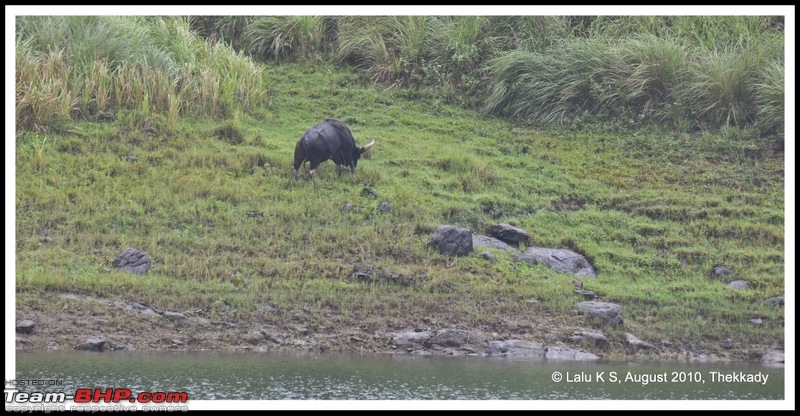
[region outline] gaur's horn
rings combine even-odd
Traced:
[[[373,139],[370,143],[366,145],[361,147],[361,153],[363,153],[367,151],[375,144],[375,140]]]

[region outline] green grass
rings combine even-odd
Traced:
[[[554,342],[591,323],[573,312],[572,278],[541,267],[511,266],[509,253],[498,253],[499,265],[489,264],[477,254],[450,260],[426,246],[430,233],[440,224],[451,223],[484,233],[495,222],[509,222],[530,231],[536,246],[567,247],[587,254],[600,274],[596,280],[585,279],[586,288],[623,305],[625,329],[646,340],[671,340],[676,346],[713,345],[728,338],[744,344],[783,343],[784,310],[770,306],[766,299],[784,292],[784,159],[751,130],[728,129],[716,134],[674,134],[651,129],[622,134],[600,129],[592,132],[542,131],[434,101],[406,98],[410,91],[362,85],[359,74],[325,65],[274,64],[262,68],[271,91],[269,105],[252,107],[218,119],[181,113],[168,121],[136,108],[105,122],[63,120],[67,127],[59,132],[21,131],[16,139],[16,215],[18,312],[26,310],[38,294],[70,292],[126,301],[143,301],[161,310],[202,311],[216,319],[246,322],[266,319],[257,306],[266,303],[282,311],[283,325],[305,318],[326,326],[340,324],[384,331],[412,328],[434,319],[436,327],[456,326],[491,332],[509,330]],[[359,144],[377,141],[354,173],[338,177],[331,161],[321,165],[316,188],[303,171],[295,187],[289,186],[294,145],[304,130],[326,117],[338,117],[350,125]],[[148,276],[132,276],[112,270],[112,259],[129,245],[146,252],[154,264]],[[734,292],[707,275],[713,264],[724,264],[752,283],[749,289]],[[618,329],[604,328],[621,348],[624,336]],[[377,200],[360,193],[365,183],[380,193]],[[763,327],[747,322],[753,316],[766,318]],[[391,204],[388,214],[378,210],[381,201]],[[349,214],[340,212],[345,202],[355,205]],[[247,211],[262,211],[264,216],[248,217]],[[128,154],[139,157],[136,163],[126,162]],[[370,277],[358,279],[355,272],[367,273]]]

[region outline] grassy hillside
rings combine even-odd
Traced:
[[[271,65],[264,68],[271,90],[265,105],[221,121],[181,116],[171,130],[150,115],[121,112],[113,122],[74,122],[67,133],[21,133],[17,139],[17,279],[19,313],[53,306],[39,300],[49,293],[76,293],[124,301],[142,301],[159,308],[206,315],[214,319],[282,325],[301,323],[317,328],[359,327],[369,333],[418,326],[453,326],[556,340],[589,323],[573,312],[572,278],[541,267],[511,266],[508,253],[497,253],[500,263],[493,266],[478,255],[449,259],[425,246],[429,235],[441,223],[453,223],[482,233],[494,222],[510,222],[531,232],[533,245],[571,248],[588,255],[600,274],[584,284],[606,301],[622,303],[626,330],[648,340],[668,340],[678,347],[703,343],[715,345],[729,338],[741,344],[782,343],[784,312],[765,300],[783,293],[784,235],[783,158],[741,130],[728,130],[718,135],[675,135],[656,131],[631,134],[537,131],[437,102],[413,99],[413,91],[363,86],[356,74],[327,66]],[[317,188],[304,175],[295,187],[288,186],[294,144],[305,129],[331,115],[349,123],[359,144],[375,137],[377,143],[352,176],[338,178],[330,161],[320,167]],[[149,254],[155,266],[145,278],[112,271],[111,260],[128,245]],[[736,292],[707,276],[716,263],[727,265],[752,286]],[[377,200],[360,193],[365,183],[380,193]],[[262,312],[263,303],[280,310],[278,315]],[[605,328],[621,344],[621,329]],[[346,215],[340,210],[347,201],[356,207]],[[391,204],[388,214],[377,209],[381,201]],[[760,327],[748,322],[753,317],[766,318]],[[371,278],[356,279],[355,272],[366,272]],[[263,211],[263,216],[247,217],[249,211]]]
[[[784,343],[784,310],[766,301],[784,292],[784,159],[782,134],[765,134],[764,126],[738,127],[729,122],[710,132],[676,126],[639,124],[622,117],[606,123],[590,114],[546,130],[519,118],[505,119],[451,104],[454,98],[424,84],[373,83],[374,76],[334,65],[305,48],[300,62],[289,63],[279,54],[260,64],[224,43],[203,40],[181,18],[18,20],[17,61],[16,210],[18,317],[47,316],[54,326],[84,327],[88,318],[92,327],[108,335],[153,333],[159,326],[99,304],[81,309],[57,296],[68,293],[121,302],[144,302],[156,308],[238,325],[244,332],[268,327],[324,334],[358,333],[358,339],[403,329],[456,327],[479,330],[492,337],[519,337],[551,343],[566,340],[574,330],[594,326],[574,311],[572,277],[539,266],[512,265],[509,253],[498,252],[499,264],[490,264],[477,253],[463,258],[446,258],[426,245],[431,232],[445,222],[485,233],[493,223],[507,222],[530,231],[534,246],[569,248],[584,254],[598,270],[599,278],[583,282],[603,300],[623,304],[624,328],[603,327],[616,354],[625,351],[624,332],[631,332],[671,352],[716,350],[731,342],[740,358],[759,350],[750,347]],[[294,145],[304,131],[326,117],[338,117],[350,125],[359,144],[377,140],[354,174],[338,177],[331,161],[320,166],[317,187],[303,174],[295,187],[289,186]],[[112,259],[129,245],[145,252],[154,264],[148,276],[134,276],[113,270]],[[736,292],[708,275],[715,263],[729,267],[750,286]],[[364,184],[378,192],[378,199],[362,194]],[[354,205],[349,214],[341,211],[345,202]],[[771,85],[773,99],[783,91]]]

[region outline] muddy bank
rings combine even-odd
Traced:
[[[780,366],[784,358],[780,345],[741,345],[729,339],[716,345],[678,345],[665,340],[650,343],[624,331],[599,328],[564,328],[546,320],[535,327],[505,320],[493,327],[484,325],[472,327],[454,320],[384,318],[376,317],[355,321],[343,321],[334,314],[313,317],[295,313],[284,314],[267,305],[259,305],[263,316],[250,319],[219,319],[202,310],[188,311],[163,311],[139,302],[123,302],[73,294],[48,294],[34,302],[18,303],[16,350],[83,350],[110,353],[117,351],[198,351],[202,350],[267,352],[272,351],[390,353],[395,354],[500,356],[578,361],[591,360],[671,360],[704,362],[717,361],[751,361]]]

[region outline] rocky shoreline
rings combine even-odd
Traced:
[[[333,325],[325,328],[304,326],[302,322],[291,322],[283,324],[219,321],[202,316],[201,312],[159,311],[140,302],[122,302],[71,294],[56,295],[74,306],[57,314],[40,310],[30,310],[18,315],[22,319],[17,322],[16,349],[46,351],[76,350],[108,353],[118,351],[173,351],[334,352],[387,353],[392,354],[507,357],[514,359],[574,361],[631,360],[684,361],[696,362],[735,361],[759,362],[771,366],[783,366],[785,353],[777,346],[740,346],[733,342],[723,343],[720,347],[708,346],[678,347],[666,342],[649,342],[625,331],[623,338],[616,333],[612,336],[594,329],[576,330],[564,339],[539,340],[513,333],[448,327],[434,329],[430,327],[399,329],[389,326],[368,331],[358,326]],[[616,319],[619,310],[601,302],[586,301],[587,314],[599,305],[603,319]],[[267,305],[261,305],[266,313],[278,313]]]

